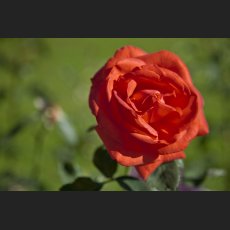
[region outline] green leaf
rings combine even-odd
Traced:
[[[112,178],[117,169],[117,162],[113,160],[112,159],[106,149],[102,146],[96,150],[94,154],[93,161],[94,164],[103,175],[109,178]]]
[[[104,184],[93,181],[91,178],[85,177],[79,177],[72,183],[67,184],[62,186],[60,189],[60,191],[99,191],[102,187],[103,185]]]
[[[119,184],[119,185],[126,190],[131,191],[150,191],[150,189],[147,184],[143,181],[141,181],[134,177],[128,176],[123,176],[116,178],[116,180]]]
[[[171,162],[162,164],[162,165],[158,167],[156,171],[148,178],[147,183],[151,190],[155,190],[156,189],[162,191],[170,191],[168,190],[174,191],[176,190],[179,184],[180,180],[180,168],[183,166],[181,162],[173,161]]]

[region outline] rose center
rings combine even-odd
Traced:
[[[157,102],[165,103],[163,98],[160,92],[156,90],[147,89],[145,90],[141,90],[133,94],[130,98],[131,101],[134,106],[135,104],[135,109],[142,112],[142,113],[145,112],[151,108],[155,106],[153,105]]]

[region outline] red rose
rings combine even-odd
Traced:
[[[95,75],[92,80],[92,85],[89,98],[89,104],[92,111],[96,118],[98,124],[96,130],[112,158],[122,165],[127,166],[135,166],[140,175],[145,179],[162,163],[182,158],[185,158],[184,150],[192,139],[200,135],[204,135],[209,132],[208,127],[203,111],[203,100],[201,95],[198,90],[194,87],[188,70],[186,66],[179,57],[168,51],[162,51],[149,54],[138,48],[130,46],[126,46],[118,50],[115,54]]]

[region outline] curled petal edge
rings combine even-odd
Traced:
[[[147,180],[150,175],[151,174],[162,164],[168,162],[179,159],[184,159],[186,157],[184,153],[185,152],[176,152],[178,153],[173,153],[165,155],[159,155],[157,159],[154,162],[147,164],[136,166],[135,167],[142,179]]]

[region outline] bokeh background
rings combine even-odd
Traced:
[[[169,50],[179,55],[188,66],[195,85],[201,92],[205,100],[205,112],[210,128],[210,134],[193,140],[186,150],[187,157],[184,161],[185,169],[188,175],[196,177],[202,181],[201,186],[209,190],[230,190],[230,154],[229,150],[230,130],[230,39],[218,38],[111,38],[17,38],[2,39],[0,41],[0,190],[16,191],[20,190],[45,191],[58,190],[62,185],[71,181],[78,175],[92,177],[100,180],[102,176],[92,163],[93,154],[96,148],[102,144],[96,133],[90,128],[97,124],[88,107],[88,96],[91,84],[90,80],[94,74],[114,53],[117,49],[125,45],[133,45],[141,48],[148,52],[154,52],[164,49]],[[102,190],[121,190],[116,184],[110,183]],[[119,166],[118,175],[126,172],[126,168]]]

